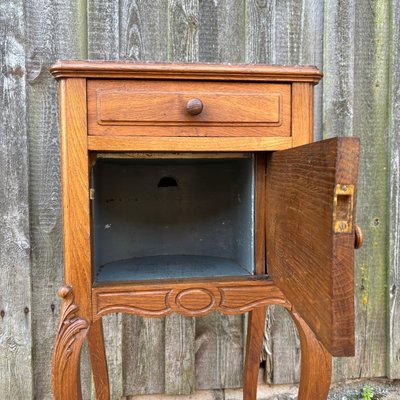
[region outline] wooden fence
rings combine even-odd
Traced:
[[[334,360],[334,379],[387,376],[400,379],[400,191],[400,3],[394,0],[157,0],[1,0],[0,5],[0,293],[0,399],[51,399],[50,367],[53,341],[59,313],[56,289],[62,282],[62,236],[57,85],[46,69],[57,59],[111,59],[292,64],[313,64],[323,69],[326,78],[317,88],[315,100],[315,135],[317,139],[334,136],[360,136],[362,143],[357,219],[365,233],[365,245],[357,254],[356,277],[357,340],[355,358]],[[132,393],[188,393],[201,388],[240,387],[245,327],[243,317],[212,315],[194,320],[174,315],[161,320],[145,320],[136,316],[111,315],[104,321],[113,399]],[[295,328],[283,310],[269,309],[267,321],[265,353],[265,379],[276,384],[298,380],[300,353]],[[87,361],[84,356],[82,373],[85,399],[91,396],[91,379]]]

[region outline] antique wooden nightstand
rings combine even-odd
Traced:
[[[52,74],[59,80],[62,159],[65,283],[59,290],[62,301],[61,319],[54,349],[53,380],[55,400],[81,399],[79,363],[82,342],[87,337],[97,399],[109,399],[109,387],[101,319],[107,313],[123,312],[149,317],[162,317],[174,312],[187,316],[201,316],[216,310],[226,314],[250,313],[249,318],[244,376],[244,400],[255,399],[266,306],[272,304],[286,307],[298,327],[302,353],[299,400],[326,399],[331,379],[331,356],[350,356],[354,353],[353,250],[361,244],[361,233],[354,223],[359,144],[355,138],[332,139],[310,144],[313,139],[313,87],[322,76],[314,67],[287,67],[255,65],[168,64],[143,64],[124,62],[61,61],[51,67]]]

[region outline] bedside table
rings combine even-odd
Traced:
[[[362,242],[362,234],[354,221],[359,145],[355,138],[332,139],[313,143],[313,87],[322,76],[314,67],[289,67],[254,65],[172,64],[141,64],[128,62],[60,61],[49,69],[59,81],[62,165],[65,283],[58,291],[63,303],[53,359],[53,383],[55,399],[81,399],[79,362],[82,343],[87,338],[97,399],[109,399],[109,386],[101,318],[110,313],[123,312],[148,317],[162,317],[174,312],[187,316],[201,316],[216,310],[226,314],[249,313],[244,379],[244,400],[254,400],[263,338],[266,306],[273,304],[286,308],[294,319],[300,335],[302,355],[299,400],[326,399],[331,379],[331,356],[351,356],[354,352],[354,302],[353,252]]]

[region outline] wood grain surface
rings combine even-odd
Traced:
[[[66,285],[61,287],[58,292],[62,300],[62,305],[60,315],[59,325],[54,347],[52,370],[53,390],[54,399],[57,400],[71,399],[82,400],[80,368],[80,358],[82,345],[89,328],[89,322],[78,315],[79,307],[74,301],[74,295],[72,286]]]
[[[50,375],[54,339],[57,329],[60,307],[60,300],[56,293],[63,280],[63,260],[61,194],[61,177],[58,84],[46,69],[60,57],[67,58],[79,58],[86,57],[86,40],[83,34],[85,17],[82,13],[82,2],[78,0],[69,2],[57,3],[51,1],[33,2],[25,3],[26,17],[26,35],[24,41],[28,56],[26,61],[28,82],[27,89],[29,148],[29,176],[30,236],[34,245],[31,250],[32,302],[31,306],[33,318],[32,332],[33,346],[33,373],[34,397],[46,400],[53,399]],[[90,397],[90,374],[89,363],[85,360],[82,364],[82,381],[84,398]]]
[[[233,138],[206,137],[202,138],[191,137],[183,138],[166,137],[161,139],[152,137],[102,136],[90,136],[88,139],[88,150],[108,152],[106,151],[117,152],[126,151],[165,152],[163,151],[172,152],[187,151],[192,152],[194,148],[199,152],[212,152],[221,151],[225,152],[240,151],[252,151],[263,150],[270,151],[286,149],[292,147],[292,138],[288,137],[244,138],[237,137]]]
[[[87,143],[87,132],[86,83],[85,79],[68,79],[60,82],[60,122],[62,165],[62,185],[63,219],[64,261],[64,283],[74,288],[74,295],[75,301],[79,306],[79,316],[90,322],[92,317],[91,310],[91,300],[90,296],[92,283],[91,252],[91,230],[89,198],[89,167]]]
[[[185,75],[181,74],[175,76],[176,80],[163,82],[139,80],[88,80],[88,122],[90,135],[173,136],[257,136],[291,136],[291,97],[291,85],[285,84],[235,83],[205,82],[177,82]],[[202,111],[197,115],[190,115],[186,109],[188,102],[194,99],[200,99],[204,105]]]
[[[183,349],[195,349],[196,322],[194,318],[187,318],[179,315],[172,317],[167,317],[165,323],[165,330],[166,334],[165,341],[165,393],[170,394],[188,394],[193,392],[196,385],[195,362],[195,355],[194,351],[185,354],[185,363],[179,363]],[[199,49],[198,40],[199,36],[198,23],[199,12],[200,6],[198,0],[172,0],[168,2],[167,14],[168,22],[166,34],[168,38],[167,49],[168,49],[167,60],[177,62],[195,62],[199,60]],[[180,347],[171,345],[172,343],[181,343]],[[182,379],[177,380],[175,376],[182,376]]]
[[[260,365],[260,357],[264,338],[264,334],[266,314],[266,306],[253,310],[249,313],[246,346],[246,352],[244,368],[243,391],[243,400],[256,400],[258,376]]]
[[[217,310],[225,314],[237,314],[244,313],[266,304],[277,304],[285,307],[289,306],[281,292],[273,282],[266,280],[263,275],[261,279],[250,278],[239,280],[235,278],[220,280],[215,278],[206,280],[196,279],[187,279],[186,282],[146,283],[139,284],[135,283],[113,284],[98,284],[93,290],[93,316],[97,319],[109,313],[122,312],[135,314],[148,317],[160,317],[168,315],[174,312],[187,316],[198,316],[205,315]]]
[[[390,23],[389,4],[383,1],[377,1],[370,5],[351,2],[342,7],[339,3],[330,3],[326,28],[337,33],[326,44],[325,58],[329,60],[325,74],[331,77],[324,83],[325,99],[324,123],[326,127],[323,137],[344,136],[352,136],[359,137],[361,142],[360,171],[358,194],[357,223],[363,228],[365,239],[363,247],[356,252],[355,285],[356,345],[355,358],[339,359],[334,361],[333,379],[353,378],[387,375],[388,345],[388,325],[387,292],[388,288],[387,271],[389,261],[388,256],[388,178],[388,133],[393,131],[388,123],[388,109],[387,105],[389,77],[389,37]],[[398,23],[396,18],[392,20],[394,30]],[[346,60],[340,67],[338,60]]]
[[[390,50],[391,57],[390,62],[390,77],[389,96],[390,100],[389,117],[390,147],[390,152],[389,156],[390,164],[390,171],[389,224],[389,256],[388,297],[389,301],[388,310],[389,327],[388,336],[388,376],[392,379],[398,379],[400,376],[400,365],[399,361],[400,347],[400,338],[398,334],[400,330],[400,272],[398,267],[400,264],[400,149],[400,53],[399,49],[400,37],[400,5],[396,2],[391,11],[391,18],[394,24],[390,41],[391,45]]]
[[[247,0],[245,5],[246,11],[246,61],[255,63],[315,65],[323,70],[323,43],[329,44],[336,33],[330,33],[328,41],[324,35],[324,8],[328,7],[330,3],[312,0],[306,0],[301,2],[294,0],[279,2],[252,0]],[[295,326],[286,311],[278,307],[269,307],[267,312],[270,323],[268,342],[268,349],[263,353],[266,360],[265,380],[269,382],[282,383],[288,383],[299,380],[299,370],[300,364],[299,351],[300,345]],[[322,118],[322,90],[324,85],[323,81],[315,87],[314,128],[315,139],[321,138],[323,133]]]
[[[272,154],[267,161],[267,183],[266,198],[267,210],[266,227],[268,272],[274,281],[332,355],[341,356],[350,356],[354,354],[354,232],[352,226],[349,234],[344,232],[351,226],[354,196],[346,196],[339,202],[339,195],[335,195],[338,185],[346,192],[350,191],[349,185],[357,186],[359,143],[354,137],[327,140]],[[337,221],[347,220],[347,224],[338,234],[336,230]]]
[[[178,33],[188,33],[192,36],[188,42],[180,42],[179,35],[174,38],[176,42],[172,42],[172,50],[177,52],[181,51],[181,46],[185,46],[185,57],[179,57],[178,52],[173,59],[183,64],[174,63],[171,67],[170,63],[139,63],[110,61],[86,62],[88,61],[61,60],[51,66],[48,70],[57,78],[76,77],[89,78],[152,79],[174,79],[174,74],[181,74],[188,80],[210,80],[266,82],[270,81],[279,82],[306,82],[317,84],[322,77],[322,73],[316,68],[312,66],[301,66],[257,65],[251,64],[233,65],[221,63],[215,64],[197,64],[196,68],[185,63],[198,61],[197,52],[197,46],[193,47],[197,39],[197,31],[188,31],[186,26]],[[192,17],[191,13],[196,11],[195,3],[189,3],[183,7],[177,0],[170,6],[177,11],[173,16],[178,24],[180,19],[186,11],[187,23]]]
[[[197,389],[232,387],[240,387],[242,383],[245,337],[245,317],[241,315],[223,315],[218,312],[214,312],[207,316],[196,318],[195,353],[195,385]],[[217,2],[207,0],[200,3],[197,17],[198,41],[198,58],[200,62],[209,62],[240,63],[245,62],[245,9],[243,1],[239,0],[221,0]],[[208,365],[216,365],[215,370],[209,368]]]
[[[0,398],[32,398],[35,390],[33,383],[32,356],[33,343],[32,332],[34,324],[32,314],[32,279],[30,267],[31,242],[29,220],[29,171],[28,142],[29,130],[27,117],[28,113],[26,90],[27,86],[26,63],[26,49],[20,41],[26,34],[23,22],[26,17],[26,11],[22,0],[9,5],[7,1],[0,4],[0,61],[1,65],[0,82],[0,162],[1,171],[0,178],[0,308],[0,390]]]
[[[120,7],[120,3],[113,0],[89,0],[85,2],[87,6],[87,11],[84,15],[87,20],[87,35],[83,35],[83,39],[87,39],[87,57],[91,59],[99,59],[104,60],[120,58],[120,47],[122,49],[128,35],[128,30],[124,31],[122,22],[129,18],[131,15],[128,5]],[[127,382],[132,382],[130,379],[130,371],[134,373],[139,369],[133,368],[126,372],[125,365],[135,365],[135,362],[130,363],[129,355],[135,354],[136,348],[130,345],[131,334],[123,335],[123,325],[125,316],[119,314],[115,315],[109,315],[102,320],[104,332],[110,387],[110,398],[119,398],[127,391],[133,393],[134,391]],[[141,28],[136,28],[136,25],[131,26],[134,33],[143,28],[143,23]],[[89,391],[91,388],[91,381],[85,383]],[[146,377],[142,376],[143,385],[146,386]],[[131,19],[135,20],[137,15],[133,13]],[[91,398],[95,398],[91,389],[92,394]],[[121,34],[120,31],[120,20],[121,22]],[[137,378],[134,376],[133,381]],[[149,14],[149,19],[152,19]]]

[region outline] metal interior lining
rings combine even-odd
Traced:
[[[254,270],[254,161],[252,155],[238,158],[212,158],[142,159],[104,158],[98,159],[93,169],[93,183],[95,194],[93,201],[94,275],[95,280],[127,280],[153,278],[158,274],[158,278],[174,276],[174,259],[176,269],[185,276],[210,276],[215,269],[215,275],[252,274]],[[153,257],[157,266],[151,264],[142,257]],[[166,257],[165,268],[162,268],[162,256]],[[237,265],[230,274],[228,265]],[[185,256],[185,266],[183,270],[181,256]],[[129,259],[133,260],[129,268]]]

